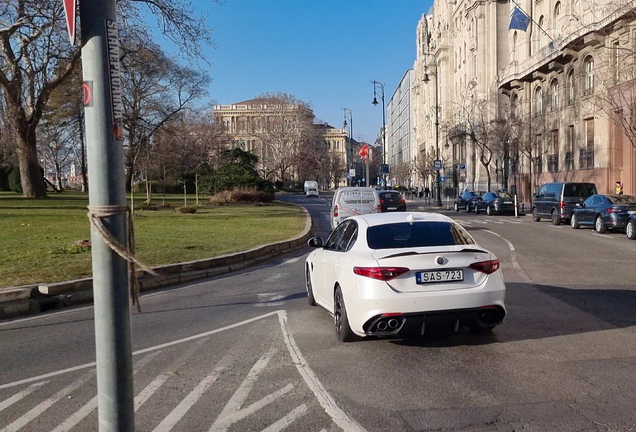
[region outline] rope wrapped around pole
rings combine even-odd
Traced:
[[[139,284],[136,273],[136,265],[144,271],[155,276],[160,275],[147,265],[140,261],[135,255],[135,241],[133,220],[133,216],[129,206],[106,206],[88,206],[88,217],[91,224],[97,231],[100,235],[102,239],[112,250],[129,263],[129,280],[133,305],[137,306],[137,310],[141,312],[139,300]],[[125,247],[116,240],[105,225],[102,219],[113,216],[122,213],[127,213],[128,237],[128,248]]]

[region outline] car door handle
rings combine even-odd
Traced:
[[[321,261],[322,264],[326,264],[327,260],[326,258]]]

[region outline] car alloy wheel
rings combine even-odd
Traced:
[[[606,232],[606,228],[603,221],[602,217],[600,215],[596,217],[595,224],[595,230],[599,233],[604,233]]]
[[[459,211],[459,207],[457,203],[454,203],[454,209],[456,212]]]
[[[572,214],[570,221],[571,228],[575,229],[579,229],[580,227],[576,214]]]
[[[560,225],[561,223],[561,219],[556,210],[553,210],[551,216],[552,224],[555,225]]]
[[[313,292],[313,288],[312,286],[309,267],[307,267],[306,272],[306,284],[307,294],[308,304],[312,306],[315,306],[316,304]]]
[[[466,212],[470,212],[470,205],[468,202],[466,205]]]
[[[627,223],[626,230],[626,234],[627,238],[631,240],[635,240],[636,238],[636,223],[632,220],[631,220]]]
[[[492,211],[490,206],[487,206],[486,211],[487,215],[490,216],[492,215]]]
[[[533,221],[538,222],[542,219],[538,216],[538,215],[536,207],[532,209],[532,213]]]
[[[349,342],[355,340],[355,335],[352,331],[349,325],[348,318],[341,289],[338,285],[336,289],[334,297],[334,319],[336,330],[336,335],[339,341],[344,342]]]

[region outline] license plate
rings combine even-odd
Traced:
[[[504,204],[514,204],[510,201],[504,201]]]
[[[397,207],[387,207],[387,210],[397,210]]]
[[[464,281],[463,270],[460,269],[458,270],[431,271],[429,272],[416,272],[416,281],[418,284],[431,283],[443,282],[456,281]]]

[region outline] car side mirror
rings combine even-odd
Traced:
[[[587,206],[586,205],[585,203],[580,203],[582,204],[576,204],[579,206],[583,208]]]
[[[324,246],[324,243],[322,238],[320,237],[313,237],[309,239],[307,243],[309,247],[318,248],[320,248]]]

